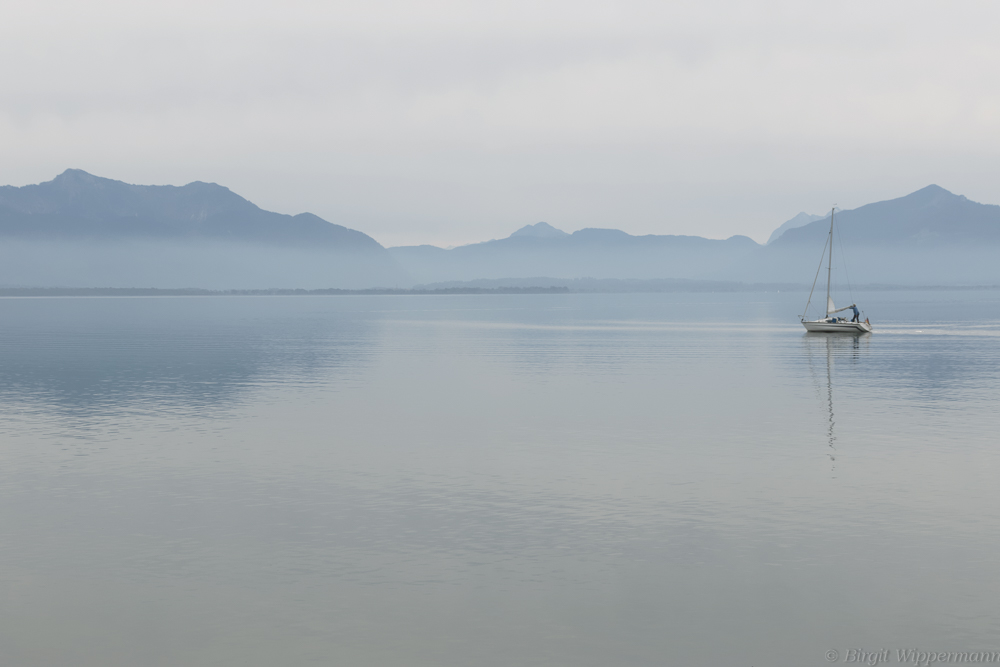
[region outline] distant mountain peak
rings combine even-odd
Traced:
[[[81,169],[69,168],[48,182],[62,187],[85,186],[110,187],[108,186],[147,189],[167,189],[177,187],[185,188],[191,191],[212,192],[212,191],[232,193],[229,188],[212,182],[194,181],[182,186],[160,186],[134,185],[118,180],[94,175]]]
[[[915,191],[910,195],[922,194],[920,193],[929,194],[942,194],[955,195],[944,188],[935,184],[931,184]]]
[[[824,218],[824,216],[811,214],[801,212],[784,223],[772,232],[765,245],[770,244],[790,229],[794,229]]]
[[[510,235],[511,238],[516,237],[555,238],[570,236],[567,233],[552,226],[545,222],[540,222],[533,225],[527,225],[521,228]]]
[[[63,172],[57,176],[56,176],[54,180],[64,180],[76,178],[80,178],[92,180],[98,178],[81,169],[69,168]]]
[[[54,178],[50,183],[58,187],[64,188],[68,188],[92,186],[108,182],[114,182],[108,179],[95,176],[83,170],[70,168],[66,170]]]
[[[898,199],[903,201],[920,205],[931,205],[939,203],[957,200],[968,200],[964,196],[955,194],[950,191],[935,184],[931,184],[902,197]]]

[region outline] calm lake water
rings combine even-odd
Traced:
[[[806,294],[704,294],[0,299],[0,663],[13,666],[360,665],[392,666],[827,665],[827,651],[890,649],[953,650],[1000,650],[1000,291],[870,293],[859,296],[877,332],[865,337],[806,335],[796,320]]]

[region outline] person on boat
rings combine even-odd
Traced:
[[[857,304],[852,304],[853,315],[852,322],[860,322],[860,315],[859,310],[856,305]]]

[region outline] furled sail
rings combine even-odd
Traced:
[[[827,305],[827,315],[837,312],[837,310],[832,299],[832,297],[828,296]]]

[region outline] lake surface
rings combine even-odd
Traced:
[[[865,337],[806,335],[796,320],[806,294],[678,294],[0,299],[0,663],[19,666],[528,665],[826,665],[829,649],[843,662],[849,649],[1000,650],[1000,291],[875,292],[859,296],[877,332]]]

